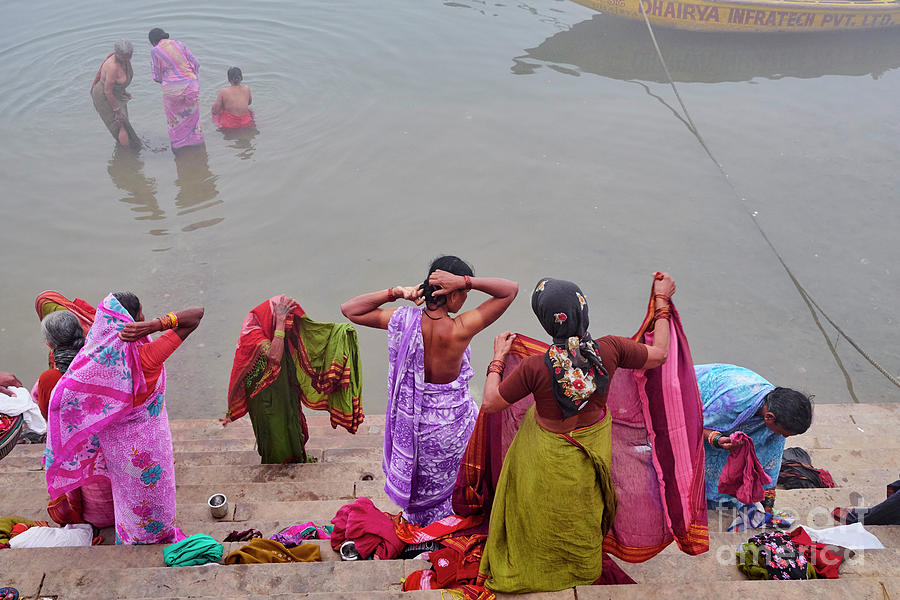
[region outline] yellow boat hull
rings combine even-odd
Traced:
[[[705,31],[798,32],[878,29],[900,26],[900,1],[864,1],[744,0],[573,0],[592,9],[630,19],[644,20],[639,2],[642,2],[648,18],[653,25],[686,30]]]

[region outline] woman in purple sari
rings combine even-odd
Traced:
[[[518,283],[506,279],[474,277],[470,266],[456,256],[442,256],[433,262],[423,285],[404,287],[398,286],[356,297],[341,306],[342,312],[352,323],[388,330],[389,353],[388,398],[385,433],[383,467],[387,479],[385,489],[389,497],[403,509],[403,516],[414,524],[424,526],[453,513],[451,498],[461,459],[473,430],[478,410],[469,392],[468,383],[474,373],[469,362],[469,343],[475,335],[498,319],[513,301],[518,291]],[[489,294],[490,298],[474,309],[451,317],[449,313],[459,313],[470,291],[474,289]],[[386,309],[381,305],[401,298],[413,301],[424,308],[409,306]]]
[[[173,149],[205,143],[200,122],[198,73],[199,64],[190,51],[183,43],[169,39],[169,34],[159,28],[154,28],[149,33],[149,40],[152,46],[151,57],[153,79],[162,85],[163,98],[166,114],[169,136]]]

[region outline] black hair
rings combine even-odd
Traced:
[[[169,39],[169,34],[160,28],[154,28],[149,31],[148,37],[149,41],[154,48],[162,39]]]
[[[230,83],[240,83],[242,80],[242,70],[238,67],[230,67],[227,72],[227,78]]]
[[[812,417],[812,397],[789,388],[777,387],[765,397],[766,410],[772,413],[775,417],[775,424],[794,434],[801,434],[806,432],[811,425]]]
[[[435,259],[431,264],[423,284],[424,296],[427,305],[431,308],[435,308],[444,305],[447,300],[446,295],[434,297],[433,293],[437,288],[429,284],[429,278],[432,273],[437,270],[441,270],[449,272],[456,275],[465,276],[475,276],[471,266],[463,260],[458,257],[450,255],[444,255]]]
[[[112,294],[132,317],[136,321],[138,320],[141,310],[141,303],[137,296],[132,292],[117,292]]]

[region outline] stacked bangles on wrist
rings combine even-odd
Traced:
[[[711,431],[707,437],[707,442],[715,448],[720,448],[722,447],[718,444],[718,440],[723,437],[724,437],[722,433],[717,431]]]
[[[496,373],[502,377],[505,367],[505,362],[501,360],[492,360],[489,365],[486,374],[489,375],[492,373]]]
[[[654,300],[664,300],[666,303],[666,305],[657,307],[654,312],[654,321],[661,319],[670,320],[671,316],[671,310],[669,305],[670,299],[669,295],[661,294],[654,294]]]
[[[178,327],[178,320],[174,312],[171,312],[166,315],[157,319],[160,323],[160,330],[174,329]]]

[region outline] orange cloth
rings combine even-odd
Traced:
[[[217,128],[224,129],[238,129],[247,128],[255,126],[253,112],[249,111],[242,115],[236,115],[227,111],[223,110],[218,113],[213,113],[212,118],[214,124]]]

